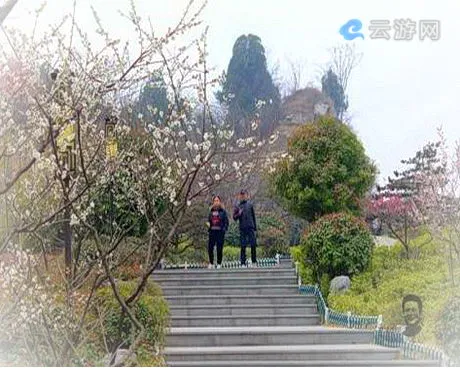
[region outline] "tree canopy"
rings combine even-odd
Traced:
[[[362,144],[352,130],[331,116],[323,116],[313,123],[309,123],[298,128],[290,139],[288,149],[289,157],[279,162],[274,172],[271,176],[271,185],[273,193],[289,210],[311,222],[324,214],[343,211],[349,211],[356,214],[361,212],[361,201],[374,183],[376,172],[376,168],[367,155]]]
[[[342,119],[343,113],[347,111],[348,107],[348,99],[345,94],[343,86],[339,82],[337,75],[330,68],[323,76],[321,80],[322,86],[322,91],[326,96],[330,97],[333,102],[336,115],[339,119]]]
[[[273,128],[273,124],[278,118],[281,100],[279,91],[273,82],[272,77],[268,71],[265,50],[259,37],[255,35],[250,34],[240,36],[236,41],[233,47],[233,52],[223,84],[222,89],[217,95],[219,101],[227,104],[229,111],[229,117],[235,125],[236,135],[243,136],[251,127],[251,120],[260,119],[261,129],[262,134],[269,134]]]

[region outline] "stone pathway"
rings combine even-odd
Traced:
[[[322,327],[314,297],[299,295],[295,271],[288,262],[288,267],[254,268],[210,270],[170,270],[155,272],[154,278],[162,288],[171,310],[171,327],[166,341],[165,358],[168,366],[423,366],[432,366],[434,362],[399,360],[400,350],[373,345],[373,331]]]

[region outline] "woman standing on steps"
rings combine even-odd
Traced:
[[[208,268],[210,269],[214,268],[214,246],[217,245],[217,268],[220,269],[221,268],[223,249],[225,233],[228,230],[229,222],[227,213],[222,203],[220,196],[217,195],[213,197],[213,201],[208,218],[209,234],[208,248],[209,262]]]

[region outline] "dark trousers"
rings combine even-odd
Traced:
[[[252,263],[256,263],[257,262],[256,253],[256,240],[255,233],[253,229],[240,229],[240,235],[241,251],[240,260],[242,265],[246,265],[246,246],[250,244],[251,250],[251,259]]]
[[[220,230],[210,230],[209,233],[208,252],[209,258],[209,262],[210,264],[214,264],[214,248],[216,244],[217,246],[217,264],[221,265],[222,261],[223,248],[224,242],[225,232]]]

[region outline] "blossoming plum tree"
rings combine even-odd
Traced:
[[[40,38],[24,35],[19,30],[7,28],[8,45],[0,45],[0,167],[5,170],[5,176],[0,184],[0,200],[9,219],[0,234],[0,290],[0,328],[7,333],[1,336],[0,346],[8,346],[29,365],[52,365],[85,364],[88,342],[96,325],[88,319],[97,289],[108,282],[120,307],[130,319],[135,335],[128,347],[133,354],[145,338],[145,328],[132,311],[190,208],[221,183],[240,179],[257,170],[271,169],[275,159],[266,153],[266,145],[277,137],[272,137],[266,142],[256,139],[259,135],[254,129],[254,137],[236,138],[231,130],[214,110],[208,97],[217,82],[207,64],[206,30],[202,28],[200,18],[203,6],[191,0],[178,23],[160,35],[153,31],[149,23],[138,15],[134,6],[125,17],[138,37],[135,45],[111,37],[95,13],[98,34],[104,42],[103,47],[95,48],[89,35],[79,25],[74,6],[73,12]],[[97,204],[102,189],[112,186],[116,175],[118,189],[146,219],[147,239],[133,240],[127,238],[136,222],[128,225],[107,217]],[[137,97],[138,89],[155,73],[163,74],[169,103],[167,111],[161,113],[161,121],[150,121],[140,114],[134,123],[129,101]],[[127,298],[122,297],[117,286],[116,271],[130,260],[136,252],[143,254],[136,287]],[[63,256],[52,235],[63,223],[71,232],[71,249],[65,264],[55,261]],[[106,155],[108,139],[105,133],[106,120],[116,123],[114,129],[118,144],[115,155]],[[95,217],[110,222],[111,232],[101,232],[94,224]],[[198,31],[198,37],[191,43],[184,38]]]

